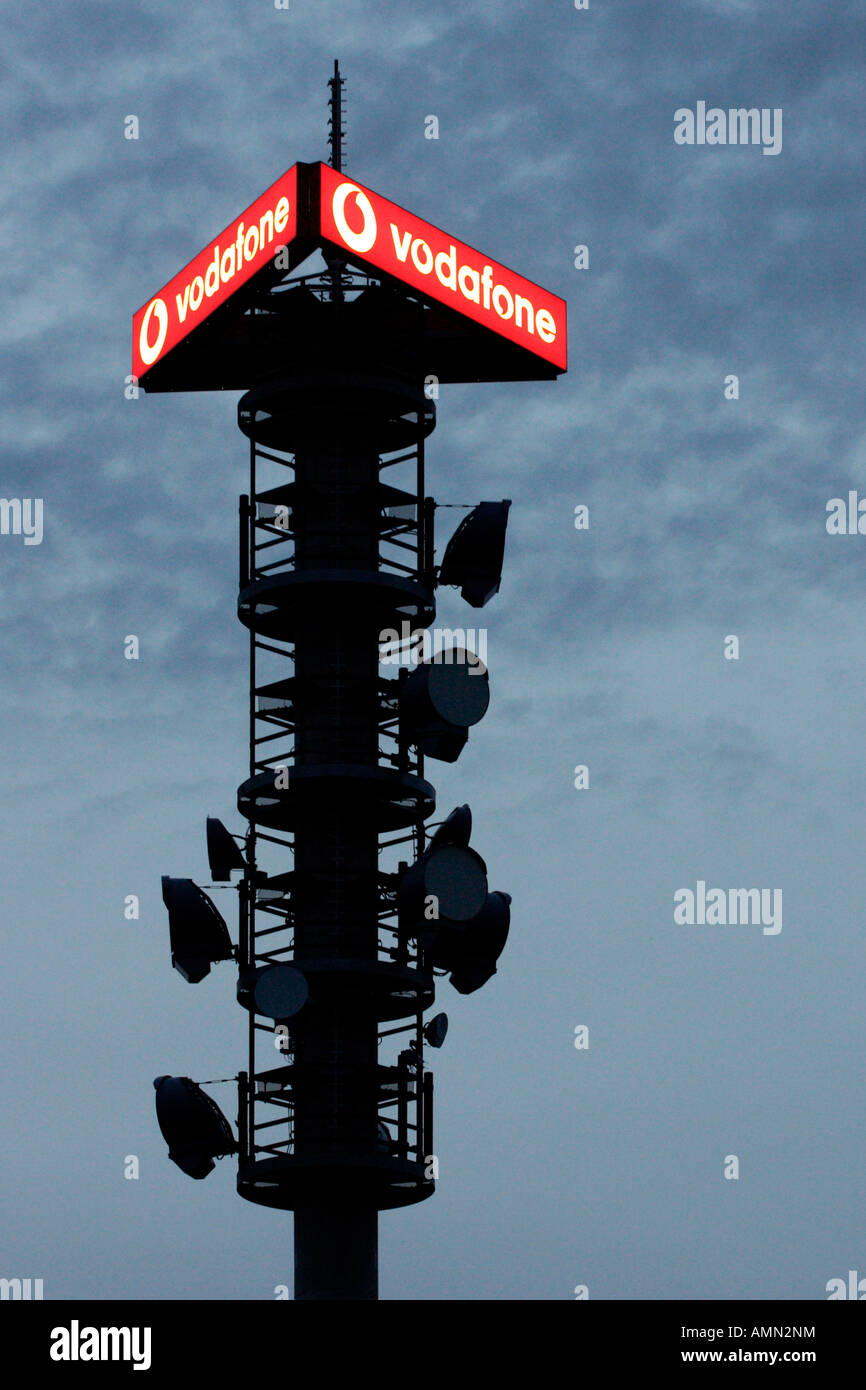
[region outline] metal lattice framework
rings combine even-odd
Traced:
[[[384,679],[378,661],[382,631],[426,627],[434,620],[433,503],[424,496],[424,439],[435,423],[434,405],[413,382],[391,375],[311,372],[249,392],[239,404],[239,422],[250,443],[250,488],[240,501],[240,616],[250,633],[250,762],[237,804],[250,823],[241,900],[241,978],[278,962],[301,968],[316,1005],[331,1025],[330,1054],[322,1060],[309,1045],[311,1021],[277,1025],[250,1006],[248,1071],[241,1078],[239,1192],[257,1203],[294,1209],[316,1195],[374,1202],[377,1209],[415,1202],[431,1194],[432,1076],[424,1072],[422,1018],[434,998],[433,973],[398,918],[397,887],[401,871],[425,849],[425,824],[436,804],[420,755],[401,728],[398,697],[406,672]],[[331,864],[342,871],[318,875],[297,863],[298,838],[312,819],[327,836],[375,832],[375,870],[347,873],[341,846]],[[335,1042],[348,1016],[375,1033],[376,1048],[402,1034],[410,1042],[391,1064],[360,1062]],[[368,898],[368,929],[355,932],[356,954],[347,954],[341,923],[358,891]],[[331,277],[304,277],[288,282],[328,301],[335,296]],[[377,1125],[345,1123],[359,1096],[372,1097]],[[340,272],[340,302],[365,288],[370,280]],[[316,1119],[307,1123],[304,1098],[316,1092]],[[367,652],[359,653],[351,635],[363,628]],[[322,647],[337,663],[322,668]],[[366,740],[365,761],[352,759]],[[334,541],[348,526],[353,540]]]

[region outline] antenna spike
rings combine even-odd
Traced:
[[[346,81],[340,76],[339,62],[334,59],[334,75],[328,82],[330,93],[329,103],[330,111],[329,131],[330,143],[330,164],[336,171],[342,171],[343,161],[343,143],[345,132],[343,126],[342,89]]]

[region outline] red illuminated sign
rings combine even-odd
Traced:
[[[320,165],[320,235],[352,256],[390,274],[424,295],[453,309],[563,370],[567,364],[566,306],[565,302],[328,166]]]
[[[149,389],[201,389],[203,383],[243,385],[245,358],[230,333],[219,339],[194,339],[204,351],[179,354],[163,367],[164,359],[258,273],[267,271],[280,247],[290,248],[287,263],[273,268],[291,269],[319,245],[330,246],[350,259],[392,276],[428,301],[445,306],[499,338],[502,350],[510,342],[527,355],[510,361],[495,359],[495,338],[486,343],[494,356],[485,358],[483,338],[476,344],[479,369],[497,370],[505,364],[508,377],[517,359],[520,380],[567,368],[566,306],[563,300],[326,165],[297,164],[287,171],[139,310],[133,317],[133,373]],[[442,362],[456,364],[456,379],[465,379],[467,358],[449,357],[447,347]]]
[[[297,168],[297,164],[286,172],[139,310],[133,317],[133,373],[139,379],[276,255],[278,247],[288,245],[297,235]]]

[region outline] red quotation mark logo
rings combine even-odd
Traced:
[[[332,208],[335,225],[345,243],[353,250],[360,254],[368,253],[375,244],[378,230],[374,210],[369,199],[358,186],[350,182],[344,182],[338,186],[333,195]],[[361,231],[355,231],[348,224],[345,211],[347,200],[354,195],[355,207],[363,215],[363,227]]]
[[[168,327],[168,313],[167,308],[163,300],[157,296],[150,304],[142,320],[139,339],[139,351],[142,360],[148,367],[158,358],[164,343]],[[157,335],[154,343],[149,343],[151,321],[155,317],[157,321]]]

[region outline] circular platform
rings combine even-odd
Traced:
[[[260,773],[242,783],[238,790],[238,811],[249,820],[273,829],[292,832],[312,808],[326,809],[337,803],[361,815],[375,817],[378,832],[406,829],[436,812],[435,788],[418,775],[386,768],[346,764],[322,765],[280,768]],[[287,780],[287,787],[276,784]]]
[[[258,635],[288,642],[295,640],[298,630],[306,625],[331,621],[333,615],[361,616],[366,623],[382,629],[401,629],[405,621],[415,629],[429,627],[436,617],[434,592],[416,581],[382,572],[347,569],[289,570],[257,580],[242,590],[238,600],[238,618]]]
[[[409,448],[426,438],[435,426],[435,405],[420,386],[395,376],[365,376],[360,373],[310,372],[263,384],[246,393],[238,403],[238,421],[241,431],[261,446],[293,453],[313,444],[321,445],[322,439],[344,437],[381,454]]]
[[[325,1161],[292,1155],[258,1160],[239,1167],[237,1185],[239,1195],[257,1204],[293,1211],[300,1202],[317,1200],[365,1202],[379,1210],[395,1209],[418,1203],[432,1195],[435,1189],[434,1181],[424,1177],[425,1163],[372,1154],[367,1156],[332,1158]]]

